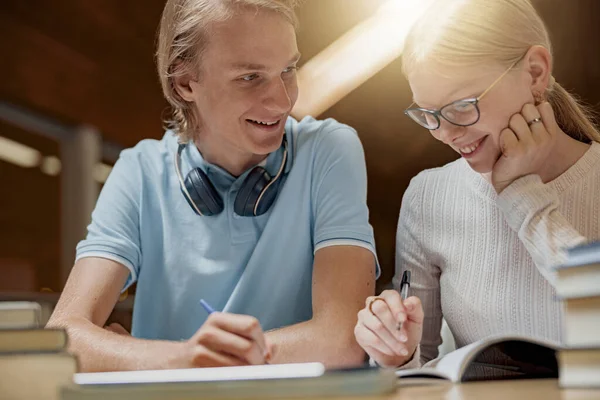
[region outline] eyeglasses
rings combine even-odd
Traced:
[[[480,112],[478,104],[485,95],[522,59],[516,61],[501,75],[478,97],[459,100],[455,101],[444,106],[437,110],[431,110],[423,108],[408,108],[403,112],[421,126],[429,130],[437,130],[440,126],[441,122],[440,117],[452,124],[459,126],[469,126],[477,123],[480,117]]]

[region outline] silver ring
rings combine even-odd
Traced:
[[[528,126],[530,126],[534,124],[535,123],[541,122],[542,120],[541,116],[536,118],[528,122]]]

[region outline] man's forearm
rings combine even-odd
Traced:
[[[83,318],[73,318],[66,320],[50,321],[47,327],[52,328],[66,328],[69,336],[68,345],[68,350],[77,355],[81,371],[86,372],[135,370],[148,369],[162,369],[171,367],[171,364],[181,352],[181,344],[177,342],[138,339],[128,335],[117,334],[102,328]]]
[[[366,358],[363,351],[354,339],[353,328],[340,326],[334,329],[335,323],[313,320],[271,331],[266,334],[269,341],[275,345],[276,351],[271,363],[314,362],[322,362],[328,367],[343,367],[356,366],[362,364]]]

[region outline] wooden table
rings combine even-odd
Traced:
[[[585,389],[559,389],[557,379],[545,379],[543,380],[519,380],[476,382],[457,384],[443,382],[426,385],[406,385],[400,386],[394,395],[379,397],[347,397],[343,398],[335,397],[324,398],[321,400],[600,400],[600,389],[593,390]]]
[[[434,385],[422,386],[401,386],[395,395],[387,398],[393,400],[493,400],[600,400],[600,389],[593,390],[573,389],[559,389],[557,379],[545,379],[543,380],[521,380],[503,381],[475,382],[459,384],[442,383]]]

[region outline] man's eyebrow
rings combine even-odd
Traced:
[[[241,62],[239,63],[234,63],[231,68],[235,70],[251,70],[262,71],[267,69],[266,65],[246,62]],[[289,63],[293,63],[298,62],[301,56],[301,53],[297,53],[290,59]]]

